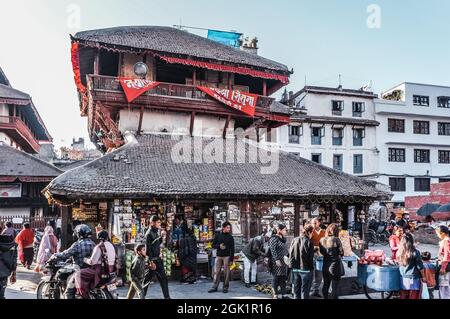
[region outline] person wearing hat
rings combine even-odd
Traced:
[[[270,271],[273,277],[272,284],[273,294],[273,298],[278,299],[281,295],[281,299],[290,299],[286,294],[286,284],[288,273],[288,266],[285,261],[285,257],[287,257],[289,252],[288,253],[287,241],[285,236],[287,231],[285,225],[280,223],[276,227],[276,231],[271,237],[269,241],[269,265]]]

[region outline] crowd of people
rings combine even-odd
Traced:
[[[246,287],[257,284],[258,260],[265,259],[272,278],[273,299],[289,299],[290,295],[287,290],[287,281],[290,276],[292,287],[292,294],[295,299],[309,299],[313,297],[320,297],[324,299],[338,299],[341,279],[345,274],[342,259],[344,255],[343,245],[339,237],[339,225],[331,224],[325,228],[320,217],[304,222],[300,236],[293,239],[288,246],[286,235],[286,226],[282,223],[275,225],[273,230],[264,232],[247,243],[242,250],[244,265],[243,275]],[[40,242],[34,270],[40,272],[44,270],[46,263],[53,259],[62,260],[72,260],[77,270],[68,280],[66,298],[73,299],[77,295],[87,299],[89,291],[97,286],[105,276],[114,272],[116,263],[116,252],[107,231],[96,229],[95,239],[93,230],[87,225],[76,225],[74,232],[76,240],[67,250],[58,253],[58,239],[52,226],[48,225]],[[393,261],[398,265],[401,279],[401,290],[398,295],[402,299],[420,299],[424,294],[424,284],[428,291],[429,298],[433,298],[434,291],[437,287],[440,299],[450,299],[450,238],[449,229],[445,226],[436,227],[436,233],[440,241],[437,262],[433,261],[429,252],[421,252],[417,249],[414,238],[407,228],[397,224],[389,240]],[[161,226],[161,219],[157,216],[152,216],[145,238],[146,242],[135,246],[136,255],[130,269],[130,285],[127,298],[132,300],[137,293],[139,299],[145,299],[150,284],[156,276],[165,299],[170,299],[168,280],[161,257],[161,248],[164,236]],[[17,261],[30,270],[33,263],[33,251],[34,232],[28,223],[24,224],[22,230],[17,233],[10,222],[2,226],[0,238],[0,299],[4,298],[8,280],[13,284],[16,280]],[[235,245],[230,222],[225,222],[214,238],[212,248],[216,250],[216,257],[213,278],[213,287],[207,292],[216,293],[223,277],[223,293],[228,293],[230,280],[230,267],[234,264]],[[182,277],[182,281],[188,284],[194,283],[197,277],[196,270],[197,243],[192,231],[184,227],[181,219],[175,222],[175,232]],[[324,262],[321,271],[316,266],[319,257]]]

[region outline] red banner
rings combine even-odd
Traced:
[[[139,79],[125,78],[121,77],[119,79],[128,101],[130,103],[140,96],[146,92],[159,85],[160,82],[151,81],[143,79]]]
[[[247,93],[236,90],[223,89],[215,88],[204,87],[198,86],[198,89],[221,102],[222,103],[227,105],[248,115],[253,116],[255,115],[256,108],[258,97],[259,96],[255,94]]]

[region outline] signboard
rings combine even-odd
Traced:
[[[212,97],[220,102],[246,114],[251,116],[255,116],[258,95],[234,90],[214,88],[198,86],[198,89]]]
[[[130,103],[140,96],[146,92],[159,85],[161,83],[144,79],[139,79],[125,78],[121,77],[119,79],[128,101]]]
[[[0,198],[20,198],[21,196],[22,191],[21,190],[21,184],[0,184]]]

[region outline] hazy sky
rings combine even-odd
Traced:
[[[86,119],[80,117],[70,58],[70,44],[69,35],[81,30],[123,25],[162,25],[169,26],[181,23],[185,25],[216,29],[235,30],[259,38],[260,54],[286,64],[295,71],[289,90],[298,90],[304,85],[306,75],[308,85],[338,85],[338,74],[342,74],[344,87],[359,88],[372,79],[375,91],[379,92],[403,81],[410,81],[446,85],[450,85],[450,18],[450,1],[444,0],[308,0],[255,1],[251,0],[183,0],[127,0],[88,0],[17,0],[0,2],[0,64],[15,87],[32,95],[33,99],[57,146],[70,143],[72,137],[87,136]],[[368,13],[368,7],[375,3],[381,11],[379,28],[368,28],[367,20],[373,11]],[[77,27],[73,18],[73,8],[80,9],[80,23]]]

